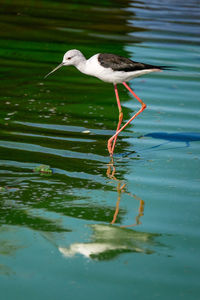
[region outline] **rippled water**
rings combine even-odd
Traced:
[[[138,297],[142,299],[198,299],[200,291],[199,284],[199,202],[200,180],[199,163],[200,135],[199,74],[200,68],[199,1],[124,1],[102,1],[95,4],[91,1],[62,2],[54,1],[28,1],[16,0],[15,4],[10,1],[2,1],[0,8],[1,19],[0,46],[1,79],[0,84],[0,280],[2,299],[57,299],[71,297],[78,299],[117,299]],[[44,81],[44,75],[61,62],[64,52],[72,48],[78,48],[88,57],[98,52],[113,52],[136,60],[154,64],[174,66],[174,69],[135,79],[129,84],[147,105],[147,109],[119,137],[113,161],[109,157],[106,146],[107,140],[114,132],[117,125],[118,111],[112,85],[101,82],[94,78],[85,76],[72,67],[61,69]],[[138,103],[119,85],[119,92],[123,105],[124,116],[127,121],[138,108]],[[41,165],[49,166],[45,172],[38,171]]]

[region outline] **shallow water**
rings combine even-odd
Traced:
[[[77,299],[122,299],[132,299],[137,296],[141,299],[198,299],[200,291],[199,284],[199,208],[200,176],[199,167],[200,135],[199,74],[200,68],[199,1],[191,1],[185,4],[181,1],[100,1],[95,4],[91,1],[68,2],[48,1],[27,1],[18,0],[14,3],[5,0],[0,7],[1,18],[0,47],[1,78],[0,85],[0,283],[2,299],[58,299],[72,296]],[[130,84],[147,105],[147,109],[119,136],[113,161],[109,157],[106,146],[107,140],[117,127],[118,111],[112,85],[101,82],[97,79],[85,76],[72,67],[61,69],[44,80],[44,76],[60,62],[65,51],[78,47],[87,57],[98,52],[113,52],[136,60],[154,64],[174,66],[174,69],[134,79]],[[129,119],[139,108],[138,104],[123,87],[119,86],[125,120]],[[40,165],[49,165],[48,172],[38,172]]]

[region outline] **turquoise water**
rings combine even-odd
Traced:
[[[100,1],[95,4],[91,1],[72,1],[67,3],[60,1],[28,1],[16,0],[15,4],[10,1],[3,1],[0,10],[1,17],[0,48],[1,77],[0,86],[0,283],[2,299],[57,299],[71,297],[78,299],[132,299],[137,297],[143,300],[160,299],[198,299],[200,291],[199,284],[199,211],[200,177],[199,158],[200,146],[199,97],[200,45],[199,28],[199,1],[191,1],[185,4],[181,1]],[[114,133],[118,119],[118,111],[112,85],[104,83],[94,78],[85,76],[72,67],[61,69],[44,81],[44,76],[60,63],[64,52],[73,48],[80,49],[88,57],[98,52],[112,52],[140,61],[153,64],[174,66],[174,69],[138,78],[129,84],[148,107],[118,138],[114,158],[110,160],[107,150],[107,139]],[[140,107],[121,84],[119,90],[125,120],[129,119]],[[41,165],[49,165],[47,173],[37,171]]]

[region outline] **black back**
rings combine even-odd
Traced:
[[[143,70],[150,69],[164,69],[164,66],[156,66],[133,61],[127,58],[113,54],[102,53],[98,55],[98,60],[101,65],[102,66],[106,68],[110,68],[114,71],[122,71],[127,72]]]

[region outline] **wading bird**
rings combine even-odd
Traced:
[[[141,100],[127,84],[126,82],[136,77],[150,73],[160,71],[167,68],[164,66],[156,66],[133,61],[127,58],[113,54],[103,53],[99,53],[92,56],[91,58],[87,59],[84,56],[79,50],[74,49],[67,51],[64,55],[62,63],[45,76],[45,78],[58,69],[63,66],[68,66],[72,65],[76,67],[79,71],[85,74],[96,77],[105,82],[113,83],[118,107],[119,111],[119,120],[116,132],[108,141],[107,146],[111,157],[113,154],[118,134],[136,117],[146,108],[146,104]],[[120,128],[123,119],[123,115],[119,97],[117,87],[118,83],[122,83],[131,94],[140,102],[141,106],[140,110],[136,113]]]

